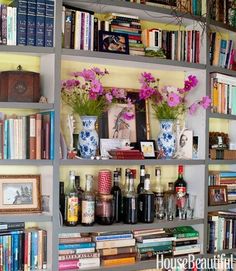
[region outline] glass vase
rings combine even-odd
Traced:
[[[174,120],[164,119],[162,120],[160,120],[160,132],[157,139],[157,146],[159,153],[162,158],[169,159],[173,158],[174,155],[176,150],[176,138],[174,132],[173,133]]]
[[[80,152],[80,157],[90,159],[91,157],[96,155],[96,151],[98,146],[98,135],[96,130],[95,129],[95,125],[97,118],[97,116],[81,116],[82,128],[82,129],[79,134],[78,143],[78,148]]]

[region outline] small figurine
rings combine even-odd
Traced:
[[[47,104],[48,103],[48,99],[44,96],[41,96],[39,100],[39,103]]]

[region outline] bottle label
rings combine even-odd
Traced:
[[[96,215],[97,217],[101,217],[110,218],[112,215],[112,203],[107,201],[97,201],[96,204]]]
[[[177,206],[179,207],[183,207],[185,202],[186,193],[187,191],[186,187],[176,187],[175,191],[176,191],[177,202]]]
[[[137,199],[133,198],[131,200],[131,209],[134,210],[136,209],[136,200]]]
[[[86,224],[90,224],[94,222],[95,216],[95,201],[82,201],[82,213],[81,222]]]
[[[78,220],[78,198],[76,197],[70,197],[69,199],[68,197],[67,204],[67,221],[70,222],[77,222]]]

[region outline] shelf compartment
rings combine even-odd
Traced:
[[[0,166],[3,165],[20,165],[37,166],[49,166],[53,165],[53,160],[38,160],[22,159],[7,159],[5,160],[0,160]]]
[[[98,64],[118,66],[124,66],[124,61],[126,67],[154,69],[161,65],[161,69],[171,71],[169,70],[176,71],[186,71],[186,68],[193,71],[196,70],[205,70],[206,65],[202,64],[191,63],[159,58],[154,57],[136,56],[111,53],[92,51],[79,50],[71,49],[62,49],[62,60],[67,60]]]
[[[119,9],[119,13],[121,13],[138,16],[142,20],[148,20],[157,21],[161,23],[166,23],[179,24],[178,18],[181,17],[183,22],[181,23],[184,25],[192,24],[194,20],[195,21],[207,22],[205,18],[201,16],[196,16],[189,14],[183,13],[185,12],[176,11],[170,8],[165,8],[160,6],[156,6],[146,5],[128,2],[117,0],[116,1],[112,0],[89,0],[85,1],[77,0],[64,0],[63,3],[69,5],[76,7],[83,8],[87,10],[91,10],[97,13],[106,13],[117,12],[117,8]]]
[[[15,54],[21,54],[35,56],[41,56],[55,53],[55,49],[52,47],[46,47],[28,46],[19,46],[1,45],[1,49],[0,53]]]
[[[54,104],[50,103],[30,103],[32,102],[27,103],[23,102],[0,102],[0,108],[9,108],[24,109],[28,109],[45,110],[50,110],[54,109]]]
[[[149,224],[144,223],[130,224],[117,223],[110,225],[101,225],[95,224],[94,226],[86,227],[79,225],[75,227],[68,227],[64,226],[60,227],[59,232],[60,233],[83,232],[82,233],[97,231],[95,232],[103,232],[116,231],[125,230],[144,229],[166,228],[168,228],[180,226],[184,226],[202,224],[204,223],[204,219],[198,218],[189,220],[184,220],[174,219],[173,221],[159,220],[156,222]]]
[[[208,206],[208,212],[221,211],[227,211],[231,209],[236,209],[236,203],[231,204],[216,206]]]
[[[211,118],[219,119],[232,120],[236,120],[236,115],[223,114],[219,113],[215,113],[209,112],[208,117]]]
[[[52,217],[51,215],[41,214],[43,213],[38,214],[34,213],[30,214],[22,214],[19,213],[15,214],[1,214],[0,217],[0,221],[5,223],[12,222],[48,222],[52,221]]]
[[[99,160],[79,159],[69,159],[65,160],[60,160],[60,165],[64,166],[83,165],[92,165],[96,166],[103,165],[128,165],[126,164],[133,165],[141,165],[143,164],[152,166],[161,165],[180,165],[178,164],[187,165],[203,165],[205,164],[205,160],[185,160],[173,159],[167,160],[163,159],[159,159],[129,160],[119,160],[113,159],[103,160]]]
[[[236,71],[227,69],[220,67],[209,65],[210,66],[206,68],[209,68],[207,69],[209,73],[221,73],[226,75],[233,76],[235,77],[236,75]]]
[[[210,160],[209,158],[208,163],[210,165],[225,165],[236,164],[236,160]]]

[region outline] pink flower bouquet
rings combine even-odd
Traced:
[[[145,100],[150,99],[152,107],[154,110],[155,114],[158,119],[177,119],[179,115],[183,114],[185,112],[192,114],[200,107],[207,109],[211,103],[211,99],[207,96],[202,97],[202,99],[194,103],[189,106],[187,104],[186,95],[196,87],[198,83],[196,76],[191,75],[185,80],[184,84],[184,88],[178,88],[170,86],[166,86],[161,89],[158,88],[159,79],[157,79],[150,73],[143,72],[139,80],[141,84],[141,88],[139,94],[139,98]]]

